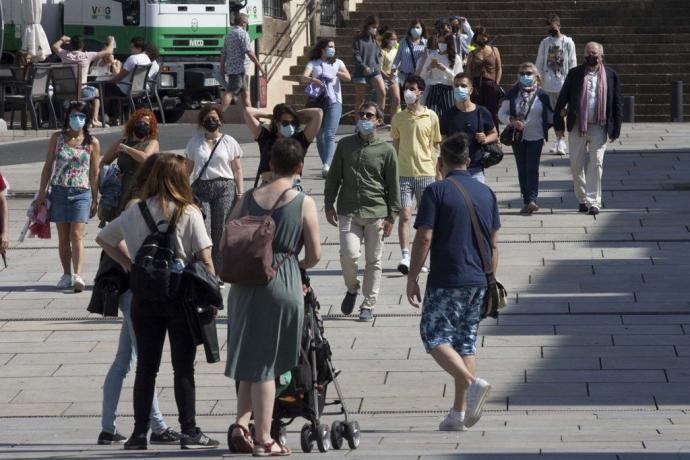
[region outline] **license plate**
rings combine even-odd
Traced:
[[[205,78],[204,81],[204,86],[208,87],[211,86],[217,86],[219,85],[218,81],[214,78]]]

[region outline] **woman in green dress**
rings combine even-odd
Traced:
[[[301,176],[305,152],[298,142],[289,138],[277,140],[271,152],[271,165],[274,178],[272,182],[245,195],[244,199],[233,209],[230,219],[245,215],[264,215],[277,204],[273,217],[276,225],[273,247],[275,265],[287,258],[277,271],[275,278],[265,286],[232,285],[229,295],[228,308],[229,320],[226,375],[239,382],[237,418],[232,428],[231,441],[236,452],[251,452],[260,456],[289,455],[290,450],[271,438],[270,430],[276,390],[274,378],[297,366],[304,315],[304,296],[300,270],[314,267],[320,259],[320,241],[317,209],[313,200],[302,193],[292,189],[293,181]],[[256,435],[254,444],[247,428],[253,411]],[[304,246],[304,257],[299,261],[297,256]]]

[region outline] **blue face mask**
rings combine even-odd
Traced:
[[[292,137],[295,133],[296,130],[294,125],[290,124],[286,126],[280,126],[279,131],[281,135],[282,136],[287,138]]]
[[[412,37],[416,39],[417,38],[421,37],[422,33],[422,28],[420,27],[414,27],[410,29],[410,33]]]
[[[520,82],[523,86],[530,87],[534,84],[534,77],[531,75],[522,75],[518,78]]]
[[[335,48],[329,47],[327,47],[326,50],[326,55],[328,58],[332,58],[335,56],[336,52]]]
[[[367,136],[373,133],[375,126],[374,122],[369,120],[360,119],[357,123],[357,131],[361,134]]]
[[[72,113],[69,117],[69,124],[70,128],[74,131],[79,131],[84,127],[86,122],[86,118],[82,115],[76,114],[77,113]]]
[[[458,102],[463,102],[467,100],[469,96],[469,89],[467,88],[459,87],[455,87],[454,90],[454,100]]]

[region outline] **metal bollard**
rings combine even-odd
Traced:
[[[623,119],[624,123],[635,123],[635,96],[624,96]]]
[[[683,81],[672,81],[671,84],[671,122],[683,122]]]

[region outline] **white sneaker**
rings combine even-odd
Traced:
[[[71,274],[63,274],[56,286],[58,288],[56,289],[65,290],[71,288],[73,285],[73,279]]]
[[[85,283],[83,279],[80,275],[76,274],[73,277],[73,288],[75,293],[77,293],[82,292],[85,288]]]
[[[322,178],[326,179],[328,175],[330,168],[328,165],[324,165],[322,169]]]
[[[421,272],[423,273],[427,273],[429,272],[429,268],[425,265],[421,268]]]
[[[484,405],[491,391],[491,384],[480,378],[476,378],[471,384],[468,391],[466,414],[464,422],[465,426],[469,428],[476,424],[480,419],[482,415]]]
[[[554,144],[549,151],[550,154],[556,154],[558,149],[558,139]]]
[[[454,416],[449,413],[439,425],[439,431],[465,431],[468,429],[464,425],[464,420]]]
[[[556,143],[556,153],[559,155],[566,155],[567,153],[567,147],[566,143],[564,139],[558,139]]]
[[[410,257],[409,255],[405,255],[400,262],[397,268],[399,272],[400,272],[406,276],[409,272],[410,261]]]

